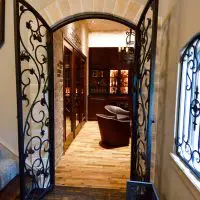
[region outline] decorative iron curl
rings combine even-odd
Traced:
[[[140,67],[138,70],[138,82],[136,90],[137,92],[138,98],[137,107],[138,113],[137,122],[136,127],[137,125],[137,148],[136,146],[137,151],[133,153],[137,154],[136,155],[135,158],[137,158],[136,163],[136,173],[138,177],[138,179],[142,181],[146,181],[147,171],[147,165],[148,153],[147,144],[148,134],[149,102],[149,97],[150,93],[149,88],[150,84],[151,62],[152,37],[152,22],[153,12],[151,16],[147,16],[147,12],[142,22],[141,21],[140,30],[140,35],[139,39],[138,44],[140,44],[140,56],[138,66]],[[150,11],[151,7],[149,7]]]
[[[49,144],[50,146],[48,130],[49,132],[49,103],[48,94],[49,90],[48,75],[48,57],[47,46],[48,32],[46,28],[34,13],[25,6],[19,3],[19,14],[20,36],[20,51],[21,73],[21,91],[23,103],[23,132],[25,148],[24,149],[24,161],[25,165],[24,167],[25,173],[32,181],[32,190],[38,188],[45,188],[50,186],[50,153]],[[26,37],[24,37],[24,33],[26,33]]]

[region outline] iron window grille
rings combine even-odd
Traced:
[[[176,153],[197,177],[200,178],[200,34],[198,34],[187,44],[181,53],[180,64],[179,94],[178,97],[177,122],[176,148]]]

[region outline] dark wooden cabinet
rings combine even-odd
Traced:
[[[99,94],[101,95],[105,95],[109,94],[109,70],[97,69],[90,69],[89,76],[89,91],[90,95],[95,95]]]
[[[94,68],[105,68],[107,67],[109,62],[108,51],[104,48],[90,48],[89,51],[89,65],[93,67]]]
[[[75,83],[75,94],[74,92],[75,104],[76,122],[76,127],[83,121],[86,119],[86,105],[85,97],[86,93],[86,83],[85,85],[86,79],[86,62],[83,56],[82,57],[79,53],[75,52],[75,70],[74,68],[75,75],[74,79]]]
[[[63,97],[64,103],[63,101],[64,109],[64,141],[68,140],[67,139],[67,137],[72,131],[73,133],[73,125],[72,104],[73,106],[72,100],[73,102],[72,95],[72,73],[72,69],[73,53],[73,49],[65,47],[64,46],[63,63]]]
[[[108,59],[108,65],[110,69],[121,69],[122,67],[121,63],[122,64],[119,59],[118,52],[118,48],[106,48],[108,49],[107,52],[108,56],[109,54]]]
[[[126,69],[130,67],[130,64],[125,63],[124,61],[120,60],[120,58],[118,54],[118,48],[114,47],[105,48],[101,48],[95,47],[97,48],[89,48],[89,64],[90,68],[107,69]]]
[[[88,101],[88,109],[89,113],[88,120],[94,121],[92,120],[97,120],[96,115],[96,113],[100,113],[105,112],[101,109],[107,104],[107,97],[101,96],[96,95],[98,96],[96,96],[92,95],[94,96],[89,96]]]
[[[71,45],[65,42],[63,59],[64,67],[63,79],[64,85],[63,89],[64,103],[64,126],[66,126],[64,137],[64,143],[67,143],[66,149],[67,148],[80,129],[81,124],[86,120],[86,57]]]
[[[96,113],[104,113],[104,106],[108,104],[119,106],[130,111],[132,102],[131,93],[132,90],[131,85],[131,81],[133,74],[133,69],[132,71],[133,66],[120,61],[118,53],[118,48],[89,48],[89,86],[88,109],[88,120],[96,120]]]

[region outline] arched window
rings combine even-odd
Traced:
[[[200,34],[198,34],[187,44],[181,53],[180,64],[180,74],[178,96],[177,119],[176,149],[177,154],[184,162],[195,174],[200,179]]]

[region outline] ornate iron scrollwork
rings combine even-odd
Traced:
[[[131,176],[132,180],[150,181],[151,154],[152,131],[153,103],[154,81],[155,55],[152,50],[156,51],[155,50],[156,46],[155,44],[156,38],[155,31],[152,30],[157,28],[157,13],[156,9],[157,2],[153,1],[149,1],[147,6],[143,13],[139,22],[139,32],[136,36],[136,57],[135,61],[137,69],[137,79],[134,84],[134,92],[136,96],[133,103],[134,104],[133,125],[133,143],[133,149],[132,151],[134,162],[132,165],[132,172]]]
[[[22,124],[20,136],[20,140],[22,140],[23,148],[20,146],[21,150],[20,155],[24,164],[21,163],[24,173],[24,177],[22,177],[24,184],[22,197],[26,199],[32,199],[34,193],[35,190],[46,191],[51,185],[51,163],[50,159],[51,154],[50,145],[50,130],[49,125],[50,109],[49,104],[50,100],[49,85],[49,45],[49,27],[41,21],[41,19],[38,15],[27,3],[22,1],[22,2],[16,2],[18,10],[17,14],[18,24],[18,37],[19,41],[18,72],[17,76],[19,76],[18,86],[21,92],[21,99],[17,98],[22,107]],[[37,196],[42,195],[40,191]]]
[[[199,91],[200,85],[200,35],[195,36],[189,44],[185,47],[181,55],[180,64],[181,77],[180,82],[179,103],[178,110],[178,124],[176,142],[176,150],[178,155],[195,174],[200,178],[200,95]]]

